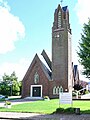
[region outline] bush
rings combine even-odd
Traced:
[[[63,113],[64,112],[64,108],[57,108],[56,111],[56,113]]]
[[[73,90],[79,90],[83,88],[82,85],[78,84],[75,84],[73,88],[75,89]]]
[[[44,100],[50,100],[48,96],[44,96]]]
[[[11,105],[11,102],[9,101],[5,101],[5,105]]]
[[[65,109],[63,108],[57,108],[55,113],[74,113],[75,112],[75,108],[70,107]]]
[[[89,91],[87,90],[86,89],[85,94],[89,94]]]
[[[67,108],[63,111],[66,113],[74,113],[75,109],[75,108],[70,107],[68,108]]]
[[[72,91],[72,96],[77,96],[77,91]]]

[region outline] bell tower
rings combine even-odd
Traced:
[[[72,87],[72,65],[71,50],[72,52],[71,47],[71,31],[69,21],[69,13],[68,8],[67,6],[63,7],[62,8],[59,4],[57,8],[55,11],[54,16],[54,20],[52,30],[52,78],[55,84],[59,86],[62,86],[64,91],[69,91]]]

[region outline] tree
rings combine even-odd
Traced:
[[[10,94],[10,88],[6,82],[2,81],[0,84],[0,94],[2,94],[6,96],[9,96]]]
[[[87,75],[85,76],[90,79],[90,20],[89,18],[88,24],[84,24],[83,30],[83,34],[81,34],[81,41],[79,41],[79,52],[77,52],[80,58],[79,61],[81,64],[82,65],[83,65],[84,70],[82,71],[83,75]]]
[[[73,90],[81,90],[83,87],[82,88],[81,84],[75,84],[73,88],[75,89]]]
[[[22,90],[22,81],[19,81],[19,82],[20,94],[21,96]]]
[[[20,88],[21,90],[20,86],[21,87],[18,80],[18,76],[17,78],[15,72],[13,72],[10,76],[4,73],[4,74],[3,78],[2,76],[3,80],[0,84],[0,94],[7,95],[20,95]]]

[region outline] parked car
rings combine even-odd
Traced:
[[[4,95],[0,95],[0,99],[4,99],[6,97]]]

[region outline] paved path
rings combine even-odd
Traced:
[[[17,113],[13,112],[15,113],[9,112],[0,112],[0,120],[5,120],[3,119],[7,120],[6,119],[12,120],[10,119],[19,120],[90,120],[90,115],[89,114],[87,115],[83,114],[79,115],[72,114],[70,115],[58,114],[50,115],[46,115],[42,114],[41,116],[41,114],[31,113]]]
[[[17,100],[10,100],[12,105],[19,104],[28,103],[26,102],[31,102],[33,101],[23,99],[19,99]],[[0,107],[4,107],[5,102],[0,102]]]

